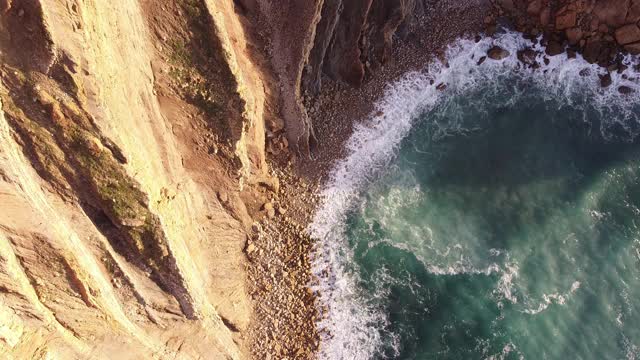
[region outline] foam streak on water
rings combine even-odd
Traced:
[[[598,75],[604,72],[599,66],[589,64],[580,57],[569,59],[564,55],[552,57],[547,65],[539,58],[540,68],[536,70],[525,69],[517,59],[516,52],[528,46],[541,51],[541,47],[533,44],[516,33],[508,32],[478,41],[460,40],[449,47],[445,56],[447,65],[437,61],[429,64],[424,72],[410,73],[387,88],[384,97],[376,106],[372,117],[358,125],[346,146],[349,155],[336,165],[322,194],[324,199],[309,230],[318,241],[314,256],[314,271],[320,279],[321,304],[327,307],[326,317],[317,324],[325,332],[320,351],[321,357],[329,359],[370,359],[380,350],[388,321],[384,315],[359,288],[358,272],[352,260],[353,255],[345,236],[347,215],[356,202],[363,187],[375,178],[392,161],[401,141],[411,129],[414,121],[420,114],[433,108],[445,97],[453,96],[516,74],[534,85],[543,88],[550,99],[565,98],[568,105],[575,105],[576,98],[584,98],[587,91],[589,100],[597,102],[602,111],[614,108],[629,118],[634,117],[630,103],[637,103],[640,87],[633,80],[639,76],[629,70],[627,80],[620,74],[612,74],[613,85],[607,89],[600,88]],[[465,272],[489,272],[502,271],[501,291],[505,300],[516,301],[509,292],[510,277],[517,276],[517,269],[479,269],[467,268],[443,269],[431,264],[432,272],[444,275]],[[508,49],[511,55],[500,62],[488,59],[481,65],[475,65],[493,44]],[[575,291],[573,287],[564,295],[553,294],[546,297],[544,303],[531,311],[542,311],[551,303],[562,303],[567,295]],[[631,128],[623,116],[615,121],[635,137],[638,130]],[[617,88],[624,85],[636,91],[625,98],[618,93]],[[602,134],[615,125],[612,121],[599,124]],[[447,84],[446,90],[440,91],[435,88],[440,84]],[[443,136],[456,128],[443,129]],[[382,289],[375,296],[386,296]]]

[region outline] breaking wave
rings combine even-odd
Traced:
[[[637,80],[640,75],[631,65],[624,73],[611,73],[612,85],[606,88],[600,87],[600,77],[607,72],[597,65],[589,64],[579,55],[571,60],[566,54],[545,58],[543,46],[523,38],[519,33],[505,32],[492,37],[486,37],[478,41],[462,39],[449,46],[443,61],[430,62],[423,71],[410,73],[388,87],[382,100],[376,104],[371,117],[357,125],[346,146],[348,155],[336,165],[322,194],[324,200],[319,208],[309,229],[312,236],[318,240],[314,254],[313,269],[321,281],[316,288],[321,294],[320,301],[326,316],[317,323],[324,336],[321,343],[320,356],[327,359],[369,359],[380,354],[384,341],[387,345],[398,341],[388,330],[389,318],[377,305],[386,295],[387,284],[392,281],[382,273],[377,275],[381,287],[372,292],[362,290],[357,265],[353,260],[354,255],[346,236],[348,214],[358,204],[362,189],[377,178],[392,162],[402,141],[410,131],[421,114],[432,110],[446,98],[467,93],[475,89],[504,89],[505,80],[515,78],[539,89],[550,100],[563,99],[563,103],[574,108],[588,107],[598,110],[605,121],[595,122],[585,119],[591,128],[606,137],[622,136],[631,141],[640,133],[637,116],[637,107],[640,90]],[[492,256],[509,257],[499,249],[491,249],[485,266],[479,268],[471,262],[462,261],[452,265],[431,263],[420,258],[420,251],[409,244],[391,244],[414,252],[430,273],[444,276],[479,273],[500,276],[494,293],[497,301],[517,302],[519,298],[512,292],[513,282],[518,275],[518,266],[507,262],[503,265],[489,261]],[[578,281],[566,293],[545,295],[539,304],[525,311],[530,314],[541,313],[551,304],[561,304],[581,286]],[[517,58],[517,52],[529,47],[538,52],[536,70],[526,66]],[[469,129],[453,119],[439,129],[439,136],[461,133]],[[496,45],[506,49],[511,55],[499,61],[485,59],[488,49]],[[513,86],[509,95],[513,102],[527,93],[521,87]],[[490,358],[502,358],[514,350],[516,346],[510,345],[503,352]],[[622,85],[629,89],[624,97],[618,90]],[[629,57],[624,62],[630,65],[636,59]],[[618,116],[608,117],[614,111]]]

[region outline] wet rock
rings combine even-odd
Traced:
[[[523,63],[530,66],[533,66],[538,63],[536,61],[537,55],[536,51],[531,48],[525,48],[525,49],[518,51],[517,54],[518,60]]]
[[[510,55],[509,51],[498,46],[494,46],[488,50],[487,55],[490,58],[494,60],[500,60],[504,59]]]
[[[610,74],[608,73],[604,75],[599,76],[601,77],[600,78],[601,87],[605,88],[610,86],[612,83],[612,79]]]
[[[604,46],[603,42],[599,41],[588,41],[583,51],[583,56],[587,62],[592,63],[597,62],[601,52],[602,52]]]
[[[618,87],[618,92],[621,94],[625,95],[630,94],[634,92],[635,92],[635,90],[627,86],[622,86]]]
[[[640,54],[640,42],[636,42],[636,43],[629,44],[624,47],[624,49],[633,55],[637,55]]]
[[[630,24],[619,28],[615,32],[615,38],[618,43],[624,45],[640,41],[640,28],[634,24]]]
[[[477,65],[480,65],[485,62],[487,58],[486,56],[483,56],[478,60]]]
[[[550,41],[545,50],[546,54],[550,56],[555,56],[560,54],[564,52],[564,46],[560,43],[556,41]]]
[[[574,45],[578,44],[583,37],[583,33],[581,29],[577,27],[572,27],[574,28],[566,29],[565,33],[569,42],[569,44]]]

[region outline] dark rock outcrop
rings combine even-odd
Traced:
[[[547,40],[548,47],[547,52],[554,54],[562,52],[567,44],[570,50],[582,53],[586,60],[607,67],[620,63],[620,53],[624,51],[635,54],[640,53],[640,29],[638,25],[640,18],[640,0],[556,0],[495,0],[494,4],[498,13],[496,18],[504,15],[512,20],[517,30],[535,36],[543,34]]]
[[[509,56],[510,55],[509,51],[506,50],[498,46],[494,46],[488,50],[487,55],[490,58],[494,60],[501,60]]]
[[[424,0],[403,0],[399,1],[369,0],[346,1],[342,0],[326,0],[323,5],[321,21],[318,25],[312,51],[305,67],[303,78],[304,90],[314,94],[318,93],[321,87],[321,75],[324,73],[334,79],[346,82],[354,86],[361,85],[367,72],[373,70],[390,59],[394,36],[404,36],[408,27],[415,18],[423,14],[425,7]]]

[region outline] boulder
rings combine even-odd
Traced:
[[[637,25],[633,24],[629,24],[619,28],[615,32],[615,39],[619,44],[624,45],[640,41],[640,29]]]
[[[640,0],[631,0],[631,4],[628,11],[626,19],[627,24],[628,23],[637,23],[640,19]]]
[[[566,29],[565,33],[568,40],[571,45],[574,45],[578,44],[583,37],[583,33],[581,29],[577,27],[573,27],[573,28]]]
[[[498,2],[499,6],[507,12],[509,13],[513,13],[515,10],[515,8],[513,0],[498,0]]]
[[[533,16],[537,15],[541,12],[542,8],[542,0],[531,0],[528,5],[526,10],[528,14]]]
[[[621,86],[619,87],[618,88],[618,92],[621,94],[625,95],[630,94],[636,91],[633,89],[627,86]]]
[[[498,46],[494,46],[488,50],[487,55],[490,59],[497,60],[501,60],[509,56],[510,55],[509,51]]]
[[[533,66],[536,64],[537,52],[530,48],[525,48],[525,49],[518,51],[517,54],[518,60],[527,65]]]
[[[601,52],[604,47],[603,41],[588,41],[585,46],[583,52],[583,56],[588,63],[593,63],[597,62]]]
[[[629,44],[624,46],[624,49],[633,55],[637,55],[640,54],[640,42],[636,42],[636,43]]]
[[[562,30],[570,28],[575,27],[577,22],[577,15],[576,11],[572,10],[565,9],[556,14],[556,23],[555,25],[557,30]]]
[[[595,2],[593,13],[600,21],[605,23],[610,26],[617,27],[624,25],[626,22],[627,15],[630,5],[631,0],[599,0]]]
[[[547,46],[545,51],[547,55],[551,56],[555,56],[560,54],[564,52],[564,47],[561,43],[551,40]]]
[[[610,74],[608,73],[604,75],[600,75],[600,81],[601,87],[605,88],[610,86],[612,83],[612,79]]]

